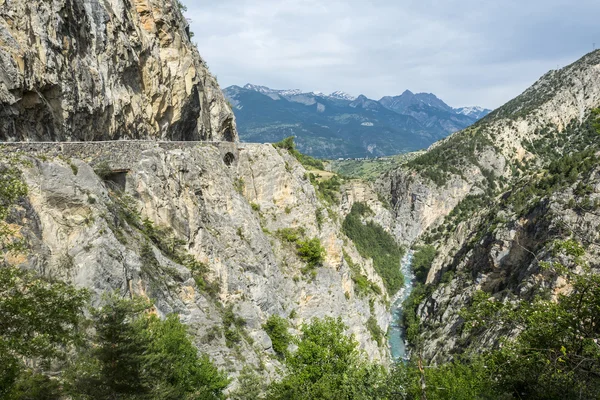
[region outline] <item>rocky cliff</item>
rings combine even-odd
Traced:
[[[567,67],[546,74],[528,90],[473,126],[433,145],[425,154],[407,162],[405,166],[382,176],[377,183],[379,191],[388,198],[393,206],[395,221],[391,227],[405,244],[433,245],[438,252],[431,265],[420,303],[416,310],[422,324],[419,336],[424,357],[438,361],[446,360],[470,347],[479,350],[497,345],[500,337],[512,333],[496,327],[484,332],[466,333],[461,312],[471,304],[474,293],[481,290],[497,301],[507,302],[517,299],[530,299],[546,290],[557,292],[564,291],[564,279],[543,272],[543,262],[568,262],[560,252],[553,251],[562,242],[572,240],[583,245],[591,261],[597,253],[598,200],[597,139],[593,109],[600,106],[600,51],[596,51]]]
[[[190,40],[189,30],[176,0],[90,0],[29,1],[19,0],[0,0],[0,141],[50,141],[140,139],[185,140],[237,140],[234,118],[215,79]]]
[[[269,145],[246,145],[237,149],[235,163],[226,163],[216,145],[165,146],[145,144],[135,158],[130,156],[138,142],[128,142],[120,156],[114,143],[55,144],[59,154],[54,158],[45,143],[39,152],[27,145],[7,144],[0,148],[1,162],[19,167],[30,193],[11,214],[9,221],[27,242],[27,251],[7,260],[12,264],[33,269],[47,276],[65,280],[93,290],[93,304],[99,304],[104,293],[115,291],[123,295],[134,294],[151,298],[160,316],[176,311],[190,328],[200,350],[209,354],[215,362],[235,375],[244,365],[252,366],[264,375],[276,375],[280,363],[262,326],[270,315],[278,314],[290,322],[293,332],[311,317],[340,316],[372,359],[388,362],[387,342],[367,328],[369,318],[385,333],[389,323],[389,298],[370,261],[361,257],[350,240],[341,233],[341,218],[335,207],[319,199],[305,169],[288,152]],[[311,269],[301,258],[289,234],[304,238],[318,238],[326,250],[324,263]],[[381,288],[383,294],[362,294],[356,289],[350,264]],[[372,205],[376,207],[376,196],[371,191]],[[348,209],[353,199],[343,202]]]

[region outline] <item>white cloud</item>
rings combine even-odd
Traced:
[[[591,49],[592,42],[597,41],[600,48],[600,25],[596,21],[600,11],[600,2],[588,0],[519,0],[485,2],[470,0],[456,1],[450,0],[349,0],[345,1],[287,0],[225,0],[198,4],[189,0],[184,0],[200,52],[224,86],[249,82],[279,88],[297,88],[329,92],[341,90],[357,95],[362,93],[373,98],[397,94],[405,90],[433,92],[453,106],[477,104],[493,108],[517,95],[548,70],[575,60]]]

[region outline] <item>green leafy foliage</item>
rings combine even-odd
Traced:
[[[272,342],[273,349],[278,355],[283,357],[287,354],[287,350],[292,338],[288,331],[288,324],[287,320],[277,315],[271,315],[263,326],[263,328],[269,336]]]
[[[320,199],[329,204],[339,204],[339,198],[338,198],[342,182],[338,175],[334,175],[328,179],[319,178],[317,175],[310,173],[308,176],[311,182],[315,188],[318,196]]]
[[[430,245],[426,245],[417,248],[413,256],[412,264],[412,268],[414,272],[416,280],[421,283],[425,283],[429,270],[436,255],[436,248]]]
[[[243,195],[245,188],[245,183],[244,179],[240,177],[241,178],[236,178],[234,181],[234,188],[238,194]]]
[[[361,217],[371,212],[367,205],[359,202],[352,205],[351,211],[346,217],[342,226],[343,231],[354,243],[360,254],[364,257],[373,259],[374,267],[383,280],[387,290],[392,295],[398,291],[404,284],[404,278],[400,270],[400,260],[403,254],[403,250],[398,246],[393,237],[377,224],[371,221],[363,223]]]
[[[22,180],[20,171],[16,168],[3,165],[0,165],[0,182],[2,183],[0,186],[0,220],[3,220],[7,217],[9,208],[19,199],[27,195],[27,186]]]
[[[15,167],[4,165],[0,165],[0,256],[15,251],[21,250],[23,243],[14,236],[14,231],[5,221],[9,213],[10,208],[20,199],[27,195],[28,190],[26,184],[23,182],[20,171]]]
[[[573,249],[571,256],[584,272],[578,274],[570,273],[571,269],[557,263],[545,263],[544,267],[547,272],[567,277],[572,290],[569,294],[560,294],[556,302],[544,296],[539,296],[532,301],[502,302],[496,301],[487,294],[480,292],[474,296],[472,305],[461,313],[468,329],[481,330],[492,324],[503,326],[507,329],[518,327],[521,331],[515,339],[503,341],[501,349],[486,354],[489,365],[495,366],[494,375],[499,387],[509,388],[524,398],[538,399],[595,398],[600,391],[600,348],[597,343],[600,332],[598,321],[600,314],[600,276],[578,261],[581,254],[578,247],[567,242],[557,245],[568,253]]]
[[[344,334],[346,327],[340,319],[327,318],[321,319],[313,319],[310,324],[303,324],[301,339],[297,342],[298,347],[296,351],[288,356],[285,361],[288,371],[281,381],[273,383],[269,388],[267,399],[283,399],[287,400],[304,399],[372,399],[377,398],[385,377],[383,367],[367,362],[365,356],[358,348],[358,344],[355,339]]]
[[[591,147],[580,152],[568,154],[550,163],[547,170],[543,172],[541,176],[531,180],[517,187],[507,196],[502,201],[502,206],[510,206],[514,211],[520,215],[527,213],[532,207],[539,203],[540,199],[577,182],[581,176],[587,176],[599,162],[595,148]]]
[[[48,366],[51,361],[65,358],[67,350],[81,339],[80,333],[77,328],[83,317],[82,309],[89,296],[88,291],[76,289],[64,283],[45,279],[32,272],[13,267],[0,265],[0,397],[11,393],[13,389],[19,391],[24,381],[32,380],[41,384],[44,378],[38,375],[40,371],[28,369],[23,362],[25,358],[41,361],[40,367]]]
[[[322,264],[324,260],[325,253],[325,249],[318,238],[310,238],[312,239],[299,240],[297,243],[297,251],[298,255],[302,260],[306,262],[308,266],[312,268]]]
[[[343,256],[349,266],[352,275],[352,279],[355,285],[355,292],[359,295],[366,295],[372,292],[377,295],[381,295],[382,291],[380,287],[375,283],[369,280],[362,272],[360,268],[343,249]]]
[[[303,165],[308,168],[313,168],[321,170],[326,169],[322,161],[318,159],[312,157],[301,153],[297,150],[294,142],[294,138],[295,137],[291,136],[286,138],[279,142],[273,144],[274,147],[283,149],[287,150]]]
[[[81,354],[69,372],[70,381],[69,393],[79,398],[107,399],[122,398],[138,399],[146,398],[177,399],[222,399],[222,392],[229,382],[225,375],[218,371],[206,356],[198,356],[197,350],[189,339],[185,327],[176,315],[170,315],[164,321],[146,312],[151,307],[147,301],[137,298],[131,300],[110,296],[103,307],[92,311],[92,319],[94,330],[89,349]]]
[[[377,342],[380,346],[384,344],[385,338],[385,334],[378,324],[376,319],[372,316],[370,316],[367,322],[367,328],[369,331],[373,340]]]
[[[458,360],[440,365],[427,365],[419,368],[418,363],[414,361],[407,364],[403,363],[397,363],[389,374],[387,385],[387,393],[390,399],[419,399],[426,398],[430,400],[462,400],[485,399],[494,400],[511,398],[494,387],[493,380],[487,367],[481,359],[466,360],[468,361]]]
[[[102,161],[94,166],[94,171],[98,177],[99,177],[104,180],[108,178],[114,172],[107,161]]]
[[[314,271],[315,268],[323,263],[326,251],[318,238],[304,238],[305,232],[303,228],[284,228],[277,231],[276,235],[284,241],[295,245],[297,256],[307,264],[307,267],[302,271],[306,273]]]
[[[249,366],[244,366],[238,378],[238,388],[229,394],[229,399],[234,400],[255,400],[264,399],[264,394],[266,387],[264,380]]]
[[[403,317],[403,324],[406,330],[406,338],[411,345],[418,348],[420,341],[420,337],[419,335],[421,327],[420,320],[417,314],[417,308],[425,298],[427,298],[433,291],[434,287],[431,285],[427,285],[417,282],[407,299],[402,303]]]
[[[305,230],[302,228],[284,228],[277,230],[276,235],[283,240],[290,243],[297,243],[305,234]]]
[[[409,168],[417,171],[424,177],[429,179],[438,186],[444,186],[453,175],[459,176],[463,176],[463,171],[461,166],[477,164],[477,152],[482,150],[487,147],[494,147],[493,143],[486,132],[479,127],[471,127],[453,135],[446,140],[441,142],[433,148],[425,153],[411,160],[406,164]]]
[[[223,322],[224,334],[226,341],[226,345],[229,347],[233,347],[240,342],[241,342],[246,322],[243,318],[236,316],[233,310],[233,306],[231,305],[225,309],[223,316]]]
[[[180,0],[175,0],[175,4],[178,8],[180,12],[186,12],[188,10],[186,5]]]

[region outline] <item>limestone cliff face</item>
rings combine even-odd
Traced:
[[[531,202],[534,206],[522,215],[515,214],[510,207],[500,206],[491,210],[483,209],[470,220],[462,222],[456,232],[448,238],[437,243],[438,255],[429,277],[433,291],[417,309],[422,322],[423,356],[431,360],[444,361],[468,347],[477,351],[496,347],[501,339],[515,334],[511,327],[496,325],[472,332],[463,331],[463,320],[460,315],[461,311],[470,305],[475,291],[482,291],[489,295],[490,301],[508,302],[524,299],[532,300],[535,295],[545,294],[555,299],[559,293],[566,294],[570,289],[565,278],[543,268],[543,263],[558,263],[570,267],[574,273],[581,272],[581,267],[575,267],[572,258],[556,250],[555,244],[569,239],[581,244],[585,251],[582,261],[596,273],[600,273],[600,266],[597,261],[600,256],[600,216],[598,209],[600,202],[600,169],[596,167],[577,182],[553,193],[549,198]],[[581,196],[576,188],[586,184],[588,194]],[[442,279],[445,274],[452,279]]]
[[[367,328],[367,320],[372,317],[385,333],[390,321],[387,294],[362,296],[355,293],[348,261],[354,262],[372,280],[384,288],[370,261],[364,260],[340,230],[341,218],[319,200],[304,168],[288,153],[268,145],[244,145],[237,151],[235,163],[226,164],[219,149],[211,144],[163,147],[147,145],[134,158],[124,145],[120,163],[113,143],[102,144],[111,153],[108,161],[119,168],[101,178],[90,167],[102,159],[103,152],[98,144],[70,144],[81,147],[80,151],[57,144],[62,151],[58,157],[39,155],[29,147],[27,155],[14,152],[18,145],[0,147],[3,162],[12,162],[18,165],[29,188],[29,195],[12,213],[10,221],[19,227],[29,246],[27,254],[11,258],[10,262],[91,289],[96,305],[104,292],[116,291],[124,295],[131,293],[146,296],[153,301],[159,314],[177,312],[194,334],[196,344],[220,366],[235,374],[246,364],[262,369],[261,374],[274,375],[280,365],[271,348],[271,341],[261,326],[270,315],[277,314],[289,320],[293,332],[312,317],[340,316],[372,359],[388,362],[388,350],[385,341],[378,344]],[[318,237],[326,250],[325,263],[312,274],[296,253],[295,245],[282,239],[277,231],[284,228],[302,228],[306,238]],[[182,255],[186,255],[207,268],[201,276],[208,285],[199,287],[198,272]],[[244,322],[241,326],[225,326],[224,316],[228,308]],[[240,333],[232,343],[227,330]],[[52,153],[40,143],[43,155]],[[81,158],[67,156],[79,153]]]
[[[62,0],[46,1],[0,0],[0,141],[49,141],[139,139],[188,140],[237,140],[234,118],[215,79],[191,42],[186,22],[174,0]]]
[[[528,162],[534,165],[544,161],[542,150],[535,148],[556,140],[569,124],[583,122],[591,109],[600,105],[600,51],[595,51],[563,69],[549,72],[524,93],[497,110],[467,130],[459,132],[431,146],[427,153],[437,152],[437,159],[428,165],[426,161],[415,167],[401,168],[386,174],[377,180],[377,190],[391,201],[396,218],[396,234],[403,243],[412,243],[429,228],[437,226],[465,196],[481,194],[487,187],[485,174],[508,180],[512,180],[515,164]],[[448,175],[444,185],[437,184],[421,172],[428,169]],[[547,131],[556,132],[552,137],[548,137]],[[450,160],[449,165],[444,166],[444,159]]]
[[[400,240],[408,244],[431,244],[438,250],[427,278],[427,295],[416,311],[421,321],[422,354],[425,358],[437,361],[447,360],[469,347],[477,351],[497,345],[499,337],[515,333],[497,326],[474,334],[464,332],[460,311],[469,305],[475,292],[482,290],[497,301],[528,299],[543,290],[557,293],[566,290],[563,279],[544,272],[539,263],[545,261],[568,262],[551,251],[554,241],[571,239],[583,244],[591,261],[598,257],[598,210],[600,187],[598,169],[574,168],[569,179],[549,167],[551,163],[571,154],[581,154],[585,150],[598,151],[597,134],[592,127],[593,116],[591,110],[600,106],[600,51],[596,51],[567,67],[547,74],[522,94],[475,125],[432,146],[426,154],[383,176],[377,182],[377,188],[393,205],[394,220],[392,226]],[[588,164],[597,165],[597,160],[588,154]],[[541,182],[555,174],[551,184]],[[590,267],[598,269],[597,263],[592,262]]]

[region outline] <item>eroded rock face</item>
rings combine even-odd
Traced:
[[[187,24],[174,0],[56,0],[50,1],[0,0],[0,141],[48,141],[138,139],[188,140],[216,140],[237,141],[237,135],[233,114],[226,102],[216,81],[190,40]]]
[[[475,292],[481,290],[497,301],[529,300],[544,290],[554,295],[568,291],[564,277],[555,277],[543,270],[539,263],[557,260],[552,251],[552,242],[572,239],[585,245],[592,269],[597,273],[598,248],[589,244],[598,242],[599,173],[597,168],[584,174],[577,171],[575,180],[563,187],[559,186],[544,194],[521,193],[529,185],[536,185],[548,172],[550,162],[563,156],[595,148],[597,142],[591,121],[592,110],[600,106],[600,51],[595,51],[561,70],[549,72],[525,92],[472,127],[435,144],[428,150],[430,158],[423,157],[420,163],[405,165],[380,177],[376,183],[378,191],[389,200],[393,207],[393,229],[401,242],[408,244],[432,244],[437,251],[427,277],[428,293],[415,311],[421,320],[420,349],[424,358],[437,362],[447,361],[463,351],[484,351],[498,345],[500,337],[515,337],[514,328],[494,325],[474,333],[465,331],[461,310],[470,305]],[[466,198],[463,210],[452,215],[452,211]],[[528,206],[519,210],[518,194]],[[581,187],[587,188],[585,197],[581,193]]]
[[[30,193],[12,213],[10,220],[29,244],[27,255],[11,258],[8,262],[91,289],[94,305],[100,304],[103,293],[115,291],[124,295],[131,293],[151,298],[160,316],[176,311],[189,327],[200,350],[209,354],[216,364],[234,374],[245,365],[265,366],[261,373],[274,376],[281,366],[271,347],[271,341],[262,326],[270,315],[280,315],[290,322],[291,332],[297,333],[302,323],[314,317],[341,317],[371,359],[388,363],[387,341],[377,344],[367,328],[368,318],[373,318],[385,333],[390,322],[389,297],[370,260],[364,260],[351,242],[341,232],[341,217],[318,198],[304,168],[289,154],[270,145],[246,145],[240,148],[238,162],[227,167],[216,145],[203,145],[162,148],[158,145],[144,150],[125,173],[124,190],[115,176],[102,180],[90,166],[98,151],[88,160],[65,157],[42,157],[22,156],[18,163]],[[306,264],[297,255],[295,245],[281,239],[277,231],[284,228],[303,228],[306,238],[318,237],[326,251],[325,262],[312,273],[305,270]],[[357,295],[344,251],[363,273],[383,289],[383,295]],[[217,291],[200,287],[190,268],[168,254],[171,248],[178,248],[209,268],[204,276]],[[239,342],[227,345],[223,315],[228,307],[244,321]],[[160,232],[163,248],[152,237],[152,231],[140,225],[144,220]],[[0,162],[18,159],[17,154],[0,150]]]

